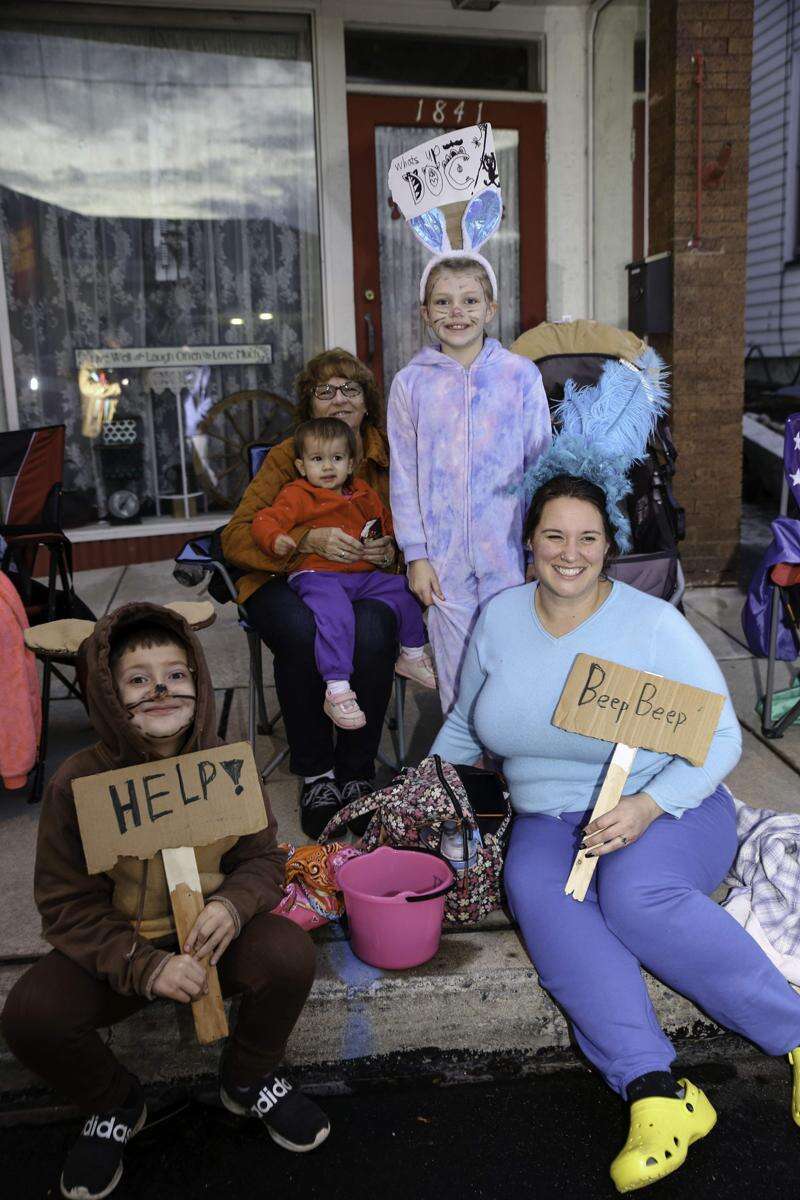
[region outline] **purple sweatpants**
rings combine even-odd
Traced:
[[[349,680],[353,672],[353,658],[355,635],[354,602],[367,599],[380,601],[389,607],[396,616],[399,644],[408,647],[422,647],[427,641],[420,603],[410,591],[406,577],[374,571],[352,573],[316,571],[308,571],[292,575],[287,582],[313,613],[316,623],[315,656],[318,669],[323,680]]]
[[[750,935],[726,911],[709,898],[728,871],[738,848],[732,798],[722,786],[679,819],[665,814],[653,822],[637,842],[600,858],[593,882],[583,903],[564,895],[564,887],[589,814],[565,813],[560,818],[536,814],[515,816],[504,873],[506,893],[541,983],[568,1015],[579,1046],[615,1091],[624,1096],[628,1083],[643,1073],[668,1070],[676,1052],[658,1024],[639,966],[643,966],[722,1025],[748,1039],[773,1056],[800,1046],[800,998]]]

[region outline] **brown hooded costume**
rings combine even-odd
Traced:
[[[50,944],[120,993],[149,997],[152,981],[170,952],[152,944],[175,933],[162,859],[158,855],[147,863],[135,858],[121,858],[109,874],[87,875],[71,787],[72,779],[152,760],[152,746],[134,726],[116,692],[109,663],[111,643],[126,626],[144,621],[167,629],[186,648],[189,661],[196,669],[196,714],[181,751],[187,753],[217,745],[213,689],[200,643],[183,618],[165,608],[144,602],[126,605],[98,622],[92,635],[81,646],[78,669],[84,687],[90,718],[101,741],[64,761],[51,780],[42,804],[34,878],[35,899],[41,915],[43,936]],[[275,822],[265,793],[268,827],[259,833],[239,838],[230,837],[196,850],[203,895],[224,902],[236,921],[237,933],[256,913],[272,909],[281,899],[286,855],[277,847]]]
[[[99,743],[68,758],[51,779],[42,804],[34,881],[35,897],[42,917],[43,935],[54,949],[35,963],[13,986],[2,1014],[2,1030],[14,1054],[34,1072],[87,1111],[106,1111],[122,1105],[135,1080],[96,1031],[133,1015],[152,998],[152,985],[170,955],[178,952],[161,856],[148,861],[120,859],[110,874],[87,875],[71,787],[74,778],[154,759],[151,747],[133,726],[114,686],[109,663],[110,641],[125,625],[144,621],[165,627],[187,649],[196,673],[197,699],[195,718],[182,749],[187,752],[217,745],[212,685],[200,644],[181,616],[157,605],[134,602],[100,621],[81,648],[78,667]],[[217,964],[224,995],[241,994],[239,1013],[225,1057],[233,1080],[249,1086],[275,1068],[283,1057],[286,1041],[303,1006],[314,976],[314,947],[308,935],[291,922],[271,912],[283,894],[285,855],[276,844],[276,824],[265,794],[268,825],[261,833],[220,841],[196,851],[204,895],[223,902],[235,919],[237,933]]]

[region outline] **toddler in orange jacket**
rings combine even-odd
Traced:
[[[338,727],[348,730],[362,728],[367,721],[350,686],[356,632],[352,603],[364,599],[378,600],[391,608],[397,619],[400,653],[394,669],[397,673],[435,690],[436,683],[432,665],[424,650],[426,635],[421,606],[411,592],[405,577],[381,572],[365,559],[338,562],[313,553],[305,556],[302,569],[288,576],[288,583],[313,613],[316,624],[315,654],[318,669],[327,686],[323,710]],[[392,533],[391,517],[375,491],[362,480],[351,479],[357,453],[354,433],[343,421],[333,418],[320,418],[301,423],[295,434],[296,466],[301,478],[283,487],[272,505],[261,510],[253,519],[253,539],[265,552],[274,555],[286,555],[298,548],[287,531],[301,525],[313,528],[335,527],[360,540]]]

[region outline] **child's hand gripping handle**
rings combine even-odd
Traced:
[[[195,853],[192,847],[161,850],[172,906],[179,945],[184,945],[205,903],[201,888]],[[206,967],[208,984],[207,994],[192,1002],[192,1011],[198,1040],[203,1046],[228,1036],[228,1026],[216,967],[209,962]]]
[[[636,754],[636,748],[619,743],[616,747],[604,779],[591,819],[593,820],[611,811],[619,802]],[[580,850],[576,857],[565,887],[565,894],[578,901],[583,901],[597,865],[597,857],[587,857],[585,850]]]

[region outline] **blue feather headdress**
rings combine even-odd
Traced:
[[[620,552],[625,553],[631,549],[630,524],[620,504],[632,489],[626,474],[632,465],[646,456],[648,440],[659,418],[669,408],[665,363],[649,346],[633,365],[625,360],[614,360],[606,364],[596,385],[579,388],[570,380],[566,381],[563,400],[554,415],[561,427],[551,446],[524,476],[523,487],[527,503],[544,483],[559,475],[569,475],[586,479],[602,489],[606,497],[606,506]]]

